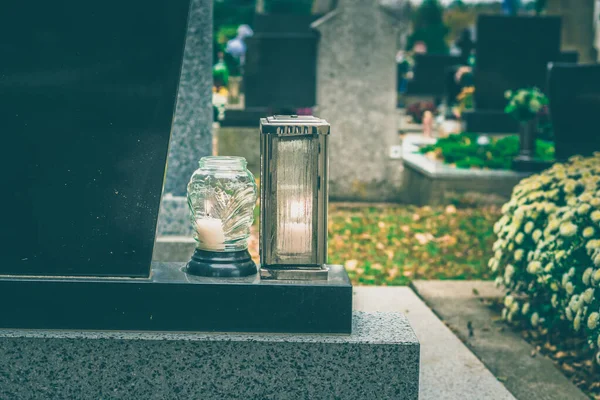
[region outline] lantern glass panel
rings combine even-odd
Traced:
[[[276,243],[274,247],[274,259],[283,264],[290,263],[314,263],[313,255],[315,246],[314,236],[315,196],[317,175],[312,166],[316,165],[319,150],[314,147],[319,143],[309,138],[290,138],[277,141],[276,175],[277,179],[275,200],[276,204],[276,214],[273,220],[276,225],[273,230]]]

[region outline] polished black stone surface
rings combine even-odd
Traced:
[[[498,15],[479,15],[477,23],[476,62],[475,71],[475,102],[477,109],[488,110],[503,110],[506,104],[504,94],[506,90],[514,90],[519,88],[536,86],[543,90],[546,85],[546,70],[548,62],[560,59],[561,23],[560,17],[545,17],[523,16],[514,17]]]
[[[408,89],[407,94],[412,95],[431,95],[441,97],[445,91],[445,72],[448,67],[461,65],[461,57],[457,56],[440,54],[416,54],[414,58],[415,63],[414,70],[414,79],[408,83]]]
[[[565,64],[555,64],[550,67],[548,76],[549,86],[550,110],[554,132],[554,137],[557,160],[563,161],[574,155],[580,155],[589,156],[600,149],[600,135],[598,131],[598,113],[600,109],[600,65],[596,64],[585,65]]]
[[[1,169],[4,218],[0,227],[3,260],[0,264],[0,274],[122,276],[148,276],[149,272],[170,133],[182,61],[189,5],[189,0],[160,0],[148,2],[140,0],[88,2],[77,0],[40,1],[4,1],[0,18],[0,130],[2,134]]]
[[[297,333],[350,333],[352,318],[352,287],[343,266],[331,266],[328,281],[263,281],[256,275],[240,278],[209,278],[192,276],[183,272],[185,263],[154,263],[150,279],[117,278],[113,279],[57,278],[49,279],[17,277],[13,278],[0,277],[0,304],[8,305],[0,308],[0,328],[43,329],[176,331],[266,332]]]
[[[503,110],[485,110],[475,109],[463,113],[463,118],[465,125],[466,132],[495,133],[509,133],[514,134],[518,132],[518,122],[508,114],[505,114]]]

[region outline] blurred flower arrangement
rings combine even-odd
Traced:
[[[515,135],[498,138],[470,133],[460,133],[441,138],[434,144],[421,147],[419,152],[431,158],[445,162],[459,168],[505,169],[511,169],[512,159],[519,153],[519,138]],[[552,160],[554,156],[554,145],[548,141],[537,140],[536,157],[545,160]]]
[[[414,123],[420,124],[423,120],[423,116],[426,111],[430,111],[434,115],[436,111],[436,108],[433,102],[425,101],[419,101],[409,105],[406,109],[406,113],[411,117]]]
[[[226,87],[222,86],[218,88],[213,85],[212,105],[213,103],[214,116],[214,120],[222,121],[225,117],[225,112],[227,103],[228,95],[228,91]]]
[[[474,98],[475,86],[468,86],[462,88],[461,92],[456,97],[458,104],[453,110],[455,115],[459,118],[464,111],[471,110],[474,108]]]
[[[591,348],[600,349],[600,154],[596,153],[594,157],[584,158],[577,156],[570,159],[568,163],[558,164],[540,174],[524,179],[515,188],[511,200],[503,206],[501,219],[495,224],[494,231],[498,237],[493,247],[495,254],[488,265],[496,276],[496,283],[507,287],[508,293],[504,299],[503,318],[509,321],[525,320],[532,326],[569,332],[574,336],[585,335]],[[596,354],[596,360],[600,365],[600,350]]]
[[[543,108],[543,107],[548,105],[548,99],[545,94],[535,87],[533,88],[522,88],[514,92],[510,91],[505,91],[505,98],[509,101],[504,111],[515,119],[520,122],[526,122],[534,119]]]

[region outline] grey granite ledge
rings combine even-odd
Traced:
[[[355,330],[352,335],[325,335],[191,334],[116,332],[17,331],[2,330],[0,336],[0,399],[200,399],[205,400],[220,399],[343,399],[347,400],[396,399],[414,400],[418,399],[420,347],[416,337],[405,316],[399,313],[354,313]]]
[[[392,312],[374,312],[370,313],[355,311],[353,315],[353,333],[349,335],[287,334],[250,333],[182,333],[160,332],[130,332],[96,331],[38,330],[16,330],[0,329],[0,342],[7,338],[19,338],[56,340],[69,339],[98,340],[151,341],[176,341],[197,342],[210,341],[308,343],[344,343],[367,344],[397,344],[418,345],[418,340],[407,319],[403,314]]]

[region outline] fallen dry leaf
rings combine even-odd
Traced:
[[[354,259],[346,261],[344,265],[346,270],[351,271],[355,270],[358,264],[358,260],[355,260]]]

